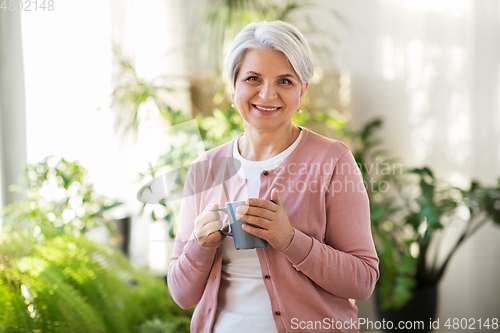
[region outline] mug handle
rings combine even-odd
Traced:
[[[223,235],[228,236],[233,236],[232,232],[227,232],[221,229],[217,230]],[[223,207],[225,208],[221,208],[213,210],[214,211],[221,211],[227,214],[227,207]]]
[[[228,232],[224,231],[221,229],[217,230],[223,235],[228,236],[233,236],[232,232]],[[226,215],[227,213],[227,207],[223,207],[225,208],[221,208],[213,210],[214,211],[221,211],[225,213]],[[269,199],[266,200],[273,202],[274,204],[275,202],[273,200]]]

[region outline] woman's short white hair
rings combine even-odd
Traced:
[[[310,81],[313,75],[313,64],[311,51],[304,37],[298,29],[291,24],[281,21],[274,21],[268,22],[267,21],[250,23],[236,35],[229,49],[225,59],[224,74],[231,91],[233,91],[235,86],[235,81],[241,66],[244,55],[251,49],[276,50],[281,51],[287,57],[300,79],[302,84]]]

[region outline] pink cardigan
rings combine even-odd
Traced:
[[[340,141],[326,138],[301,126],[304,135],[295,150],[275,169],[261,174],[260,198],[269,199],[271,190],[276,186],[295,233],[293,240],[285,251],[280,252],[271,247],[256,250],[259,258],[263,279],[270,298],[274,318],[278,332],[358,332],[357,322],[357,308],[349,299],[366,300],[372,293],[379,274],[377,257],[370,229],[369,201],[360,173],[353,156],[348,147]],[[191,323],[192,332],[210,333],[214,323],[221,275],[222,245],[215,249],[209,249],[201,246],[191,236],[194,219],[203,211],[207,204],[216,202],[223,208],[226,201],[233,201],[246,180],[235,174],[231,162],[224,167],[212,168],[205,164],[199,163],[190,168],[185,185],[175,246],[168,273],[168,286],[173,299],[184,309],[197,305]],[[207,157],[232,157],[233,140],[207,152]],[[226,199],[222,185],[211,187],[213,178],[235,175],[225,182],[230,198]],[[194,188],[207,190],[197,194],[185,196],[195,192]]]

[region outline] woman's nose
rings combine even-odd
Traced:
[[[259,93],[259,97],[264,101],[271,101],[275,99],[277,95],[276,92],[276,91],[273,85],[268,83],[265,83],[261,85],[261,88]]]

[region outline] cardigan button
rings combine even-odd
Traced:
[[[275,315],[278,316],[282,315],[281,314],[281,312],[279,311],[275,311]]]
[[[269,173],[266,169],[263,173],[264,176],[268,176],[269,174]]]
[[[268,280],[270,279],[270,276],[269,275],[265,275],[265,277],[264,278]]]

